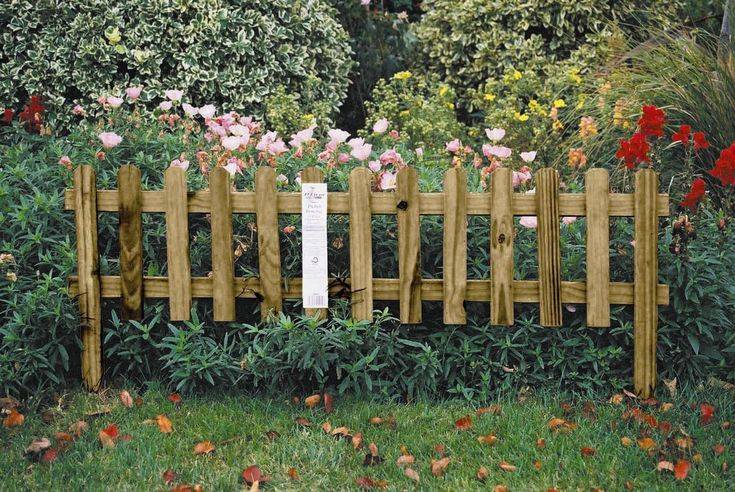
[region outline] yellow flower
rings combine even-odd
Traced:
[[[529,101],[529,110],[534,113],[541,115],[542,117],[546,117],[548,114],[542,107],[538,102],[537,100],[533,99]]]
[[[523,76],[523,75],[520,71],[516,70],[515,70],[512,75],[513,79],[516,80],[520,80]]]
[[[553,103],[553,107],[558,108],[565,108],[566,106],[566,104],[564,100],[562,99],[556,99]]]
[[[410,78],[411,78],[412,74],[410,71],[402,71],[394,74],[393,78],[397,80],[406,80]]]
[[[580,137],[583,139],[586,139],[592,136],[597,135],[598,131],[597,125],[593,117],[585,116],[580,119],[579,130]]]
[[[446,85],[441,85],[443,86],[440,86],[438,93],[440,97],[443,97],[448,93],[449,89]]]
[[[563,124],[558,120],[554,120],[552,126],[553,130],[558,131],[562,131],[563,129]]]
[[[410,112],[409,110],[404,110],[400,112],[400,116],[402,117],[406,117],[409,116]]]
[[[523,114],[519,112],[515,112],[514,117],[517,120],[521,122],[524,122],[528,120],[529,119],[529,115],[524,113]]]
[[[455,107],[453,103],[446,103],[446,107],[451,110],[453,110]]]
[[[496,97],[494,94],[490,93],[486,93],[485,95],[484,93],[484,100],[492,102],[493,101],[497,98]]]
[[[579,69],[573,69],[568,73],[568,77],[570,81],[576,84],[580,84],[582,82],[582,78],[579,74]]]
[[[575,107],[576,110],[582,109],[585,103],[586,99],[585,95],[581,94],[580,94],[578,98],[578,102]]]

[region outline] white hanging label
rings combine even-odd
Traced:
[[[304,308],[328,308],[328,276],[327,253],[327,183],[302,183],[302,268],[303,284],[302,295]]]

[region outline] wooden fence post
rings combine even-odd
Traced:
[[[101,351],[101,294],[100,289],[97,216],[97,199],[96,176],[94,169],[90,166],[84,165],[76,168],[74,172],[75,202],[75,217],[77,248],[79,305],[82,325],[82,347],[81,362],[82,377],[87,390],[98,391],[102,376]]]
[[[467,216],[466,211],[467,175],[465,170],[461,168],[450,168],[445,173],[443,192],[444,201],[443,272],[443,320],[445,324],[466,324],[466,313],[464,305],[467,281]]]
[[[183,169],[175,167],[169,167],[164,174],[164,184],[166,195],[166,223],[167,245],[168,284],[170,313],[170,318],[174,321],[182,321],[189,320],[192,302],[190,257],[189,246],[188,205],[186,175]]]
[[[610,278],[609,229],[609,183],[608,171],[602,167],[587,171],[585,179],[586,219],[586,257],[587,279],[586,284],[587,314],[587,325],[593,327],[610,327],[610,312],[609,289]]]
[[[407,324],[415,324],[420,323],[422,314],[421,297],[420,225],[418,176],[415,169],[410,167],[405,167],[398,172],[395,197],[396,201],[399,251],[400,321]]]
[[[536,193],[538,226],[537,230],[538,244],[539,287],[540,321],[541,325],[549,327],[558,327],[562,325],[561,278],[560,233],[559,200],[559,180],[557,171],[550,168],[545,168],[538,171],[536,175],[537,188]]]
[[[216,166],[210,175],[211,233],[212,276],[214,321],[234,321],[236,312],[234,281],[234,262],[232,230],[231,179],[229,172],[223,166]]]
[[[371,173],[366,167],[352,169],[349,178],[349,237],[350,259],[350,282],[352,315],[354,319],[372,321],[373,317],[372,223],[371,200]]]
[[[126,320],[141,320],[143,312],[143,267],[141,174],[138,167],[131,165],[122,165],[118,171],[119,216],[120,273],[121,293],[121,319]]]
[[[259,251],[259,277],[263,299],[261,303],[261,318],[265,319],[273,312],[281,312],[282,306],[281,265],[278,220],[278,195],[276,189],[276,179],[275,170],[267,165],[259,168],[256,172],[255,182],[256,204],[256,217]]]
[[[658,188],[658,179],[656,173],[650,169],[638,170],[635,176],[635,236],[634,259],[634,388],[637,394],[644,398],[650,397],[655,389],[657,372],[656,365],[657,323],[658,318],[657,303],[657,280],[658,275],[657,254],[658,221],[656,205]]]
[[[301,183],[324,183],[324,175],[322,171],[315,167],[311,166],[302,170],[301,175]],[[324,308],[315,308],[311,309],[305,309],[306,315],[319,319],[326,319],[328,315],[328,310]]]
[[[514,302],[513,288],[514,266],[513,252],[514,236],[514,221],[512,207],[513,190],[511,169],[500,167],[493,171],[491,177],[491,226],[490,249],[491,289],[491,324],[510,326],[514,324]]]

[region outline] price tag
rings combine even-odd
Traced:
[[[328,308],[328,276],[327,253],[327,183],[302,183],[302,232],[303,308]]]

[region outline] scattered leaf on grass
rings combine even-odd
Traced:
[[[362,448],[363,438],[363,436],[361,432],[359,432],[352,436],[351,441],[352,445],[355,450]]]
[[[276,439],[280,437],[280,435],[277,431],[273,430],[269,430],[265,432],[265,436],[268,441],[271,442],[275,441]]]
[[[171,469],[167,469],[167,470],[163,472],[162,477],[166,485],[171,485],[178,477],[176,473]]]
[[[48,448],[42,455],[40,461],[43,463],[50,463],[55,462],[58,456],[58,452],[57,450],[53,448]]]
[[[130,408],[134,405],[133,400],[130,394],[127,390],[124,390],[120,392],[119,397],[121,402],[123,406],[127,408]]]
[[[623,402],[624,396],[621,394],[613,394],[609,401],[612,404],[621,405]]]
[[[297,471],[294,467],[290,467],[287,472],[287,474],[291,480],[293,480],[297,481],[300,479]]]
[[[677,394],[677,379],[676,377],[670,380],[668,380],[664,379],[663,382],[669,393],[672,398],[675,398]]]
[[[404,475],[411,479],[412,480],[417,483],[419,483],[420,479],[419,474],[412,468],[409,467],[404,470]]]
[[[324,422],[321,427],[324,432],[328,434],[330,434],[332,429],[331,424],[328,422]]]
[[[0,410],[5,411],[9,411],[20,406],[20,402],[16,399],[8,396],[9,397],[0,397]]]
[[[324,405],[325,413],[329,414],[333,412],[333,406],[334,400],[332,396],[328,393],[324,393],[323,399],[324,401]]]
[[[46,438],[40,438],[32,441],[27,447],[24,452],[24,455],[34,461],[38,461],[43,453],[51,447],[51,442]]]
[[[88,430],[89,426],[85,421],[78,421],[74,423],[69,427],[69,432],[78,438],[84,433]]]
[[[158,415],[156,418],[156,423],[158,426],[161,433],[172,433],[173,429],[171,421],[164,415]]]
[[[339,439],[340,438],[348,438],[351,440],[352,434],[351,436],[351,432],[348,427],[342,426],[341,426],[332,430],[330,434],[335,437]]]
[[[500,405],[496,404],[493,404],[487,407],[482,407],[477,409],[476,414],[478,417],[485,414],[495,415],[499,415],[502,413],[502,409]]]
[[[666,403],[662,403],[659,409],[660,412],[665,413],[669,411],[673,408],[673,403],[665,402]]]
[[[471,416],[467,415],[455,421],[455,429],[463,431],[472,428],[472,421]]]
[[[203,492],[204,488],[200,485],[179,484],[171,488],[169,492]]]
[[[193,449],[193,453],[196,455],[205,455],[214,452],[215,448],[214,444],[210,440],[206,440],[196,444]]]
[[[445,445],[441,444],[436,444],[434,448],[435,452],[439,454],[440,457],[444,457],[445,453],[446,453],[446,449]]]
[[[478,436],[477,438],[478,442],[479,442],[483,444],[494,445],[497,441],[498,440],[497,436],[496,436],[492,434],[489,434],[485,436]]]
[[[255,482],[263,483],[268,481],[271,479],[267,476],[263,475],[260,469],[257,465],[252,465],[243,470],[241,475],[243,480],[248,484],[252,486]]]
[[[379,465],[383,462],[383,458],[379,456],[378,451],[377,445],[371,442],[368,447],[369,451],[366,455],[362,466],[374,466]]]
[[[143,400],[140,396],[136,396],[134,400],[134,402],[135,406],[140,407],[143,405]]]
[[[90,411],[85,413],[86,416],[92,418],[98,417],[104,415],[110,414],[112,411],[111,407],[107,405],[104,406],[96,410]]]
[[[374,479],[365,475],[364,477],[359,477],[356,481],[357,486],[362,489],[383,489],[387,488],[387,481]]]
[[[626,447],[628,447],[632,445],[633,441],[628,437],[621,437],[621,444]]]
[[[680,459],[674,466],[674,475],[677,480],[683,480],[687,478],[691,465],[687,460]]]
[[[698,464],[702,463],[703,459],[702,454],[700,453],[694,453],[696,454],[692,455],[692,460],[693,462]]]
[[[679,437],[675,439],[675,442],[678,448],[682,450],[687,450],[692,448],[693,446],[693,441],[691,437],[684,435],[686,436]]]
[[[18,412],[16,408],[12,408],[7,416],[3,420],[3,426],[7,428],[18,427],[23,425],[25,419],[24,415]]]
[[[540,460],[535,460],[534,463],[534,467],[537,471],[541,470],[542,466],[542,464]]]
[[[100,430],[98,436],[101,444],[103,448],[109,448],[114,447],[118,438],[119,434],[118,428],[116,424],[110,424],[110,425]]]
[[[505,461],[501,461],[499,464],[499,468],[507,472],[515,472],[517,469],[517,467]]]
[[[508,492],[509,490],[507,486],[503,485],[497,485],[493,488],[493,492]]]
[[[712,447],[713,453],[717,456],[723,454],[725,450],[725,446],[723,444],[719,443]]]
[[[402,455],[397,458],[396,462],[397,466],[401,467],[414,464],[415,460],[414,456],[410,455]]]
[[[120,441],[127,442],[131,441],[133,438],[131,434],[124,434],[119,437]]]
[[[320,403],[321,399],[321,395],[317,394],[304,398],[304,402],[307,408],[312,409],[314,408]]]
[[[653,450],[656,446],[656,442],[651,438],[649,437],[645,437],[637,441],[638,445],[641,449],[645,451],[649,451]]]
[[[553,431],[569,432],[577,428],[577,424],[568,421],[564,419],[554,417],[550,420],[547,426]]]
[[[715,408],[711,405],[705,403],[700,405],[700,422],[702,425],[706,425],[710,423],[714,415]]]
[[[665,435],[670,433],[672,429],[672,425],[670,422],[664,421],[659,421],[658,425],[658,429],[660,430],[662,434],[666,434]]]
[[[182,401],[182,398],[179,393],[171,393],[167,398],[169,401],[175,405],[180,405]]]
[[[443,475],[447,467],[450,462],[450,457],[445,457],[438,460],[431,460],[431,472],[433,476],[438,477]]]
[[[541,438],[538,438],[536,442],[536,447],[539,449],[544,449],[546,445],[546,443],[545,439]]]
[[[299,417],[295,419],[295,422],[299,425],[306,427],[310,427],[312,425],[310,421],[307,419],[303,417]]]
[[[584,457],[589,457],[594,456],[596,452],[595,448],[589,447],[582,447],[580,451],[583,458]]]
[[[476,474],[477,479],[483,482],[486,480],[489,475],[489,470],[484,466],[480,466]]]

